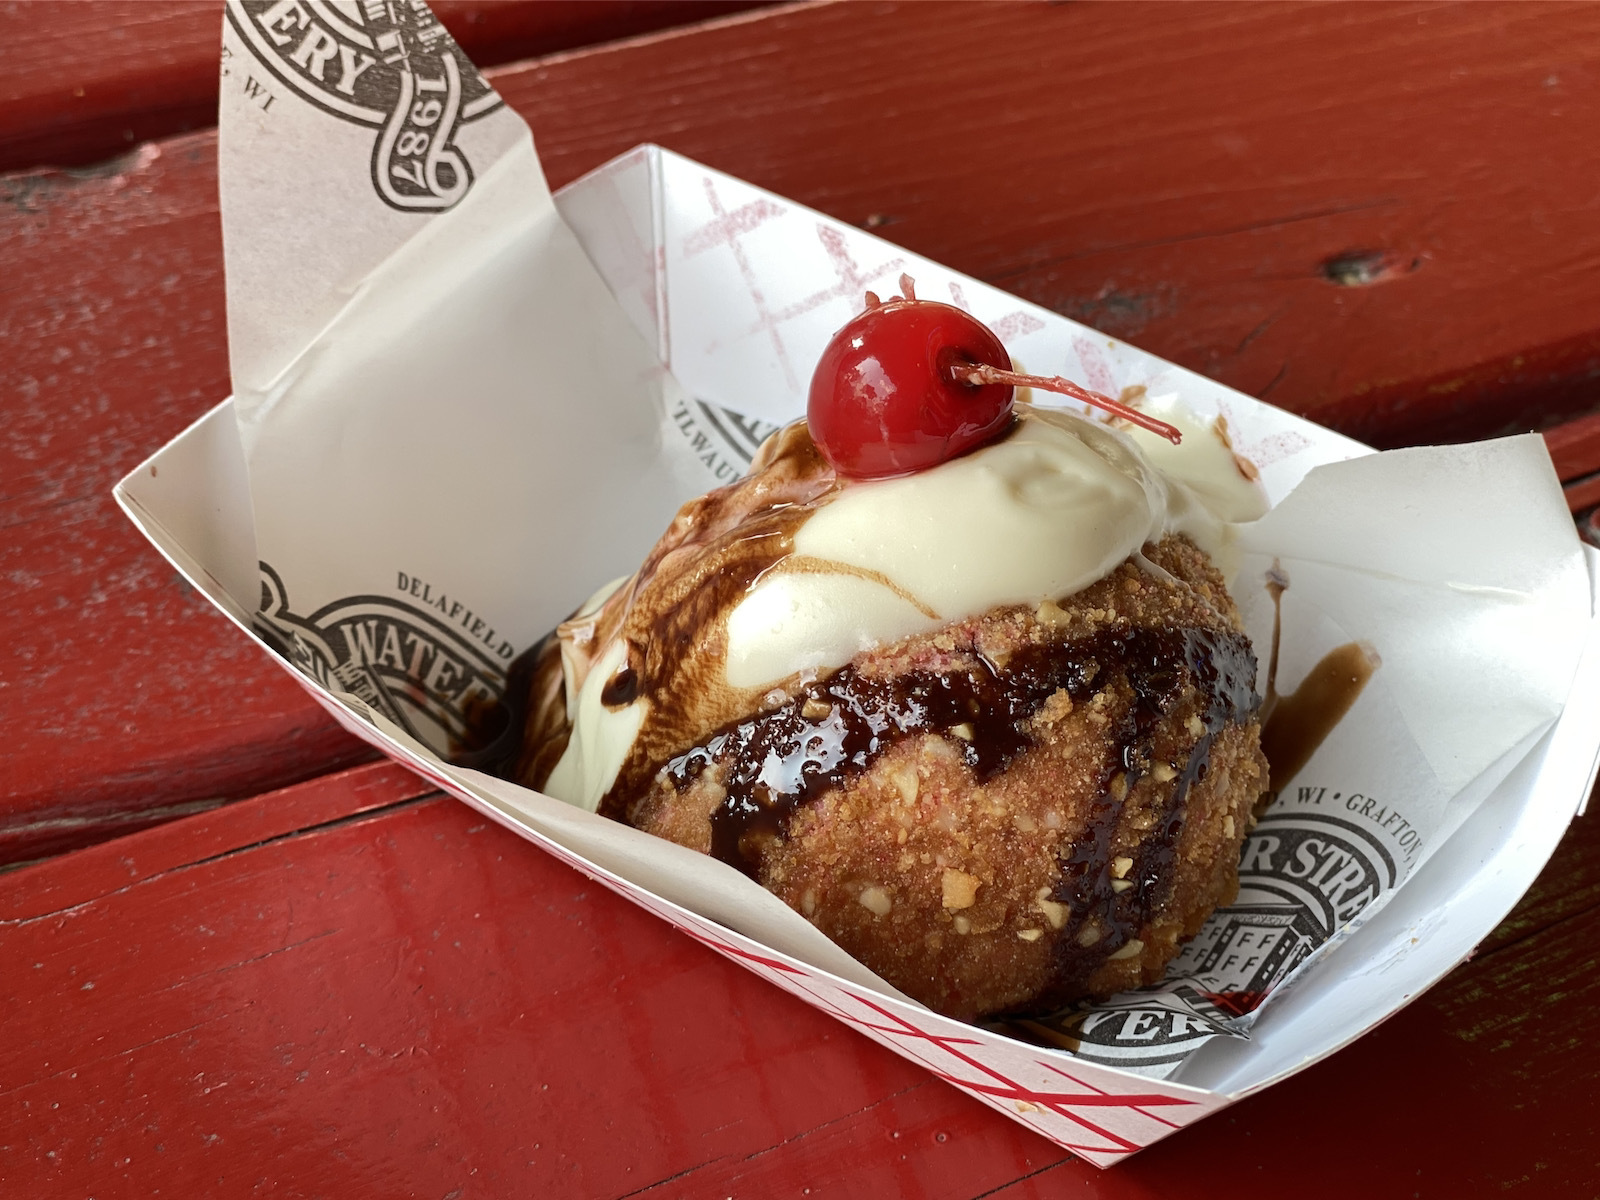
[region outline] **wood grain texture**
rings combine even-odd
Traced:
[[[136,143],[215,125],[222,0],[12,0],[0,4],[0,171],[94,163],[128,150]],[[749,0],[439,0],[430,7],[479,65],[490,65],[636,35],[753,7]]]
[[[0,628],[0,708],[7,729],[6,768],[0,772],[0,862],[30,859],[109,835],[166,810],[245,796],[371,756],[159,558],[118,511],[109,491],[118,478],[229,392],[212,145],[192,139],[138,152],[119,170],[82,177],[55,175],[0,179],[0,407]]]
[[[1461,438],[1554,424],[1593,407],[1600,341],[1591,288],[1600,228],[1582,162],[1600,115],[1600,8],[1586,5],[1227,5],[845,5],[806,9],[619,49],[583,53],[499,75],[502,93],[532,121],[552,181],[566,181],[643,138],[656,141],[894,240],[1251,393],[1382,446]]]
[[[1600,333],[1587,264],[1600,250],[1593,198],[1579,163],[1600,117],[1600,8],[1559,6],[1136,6],[878,4],[787,8],[490,72],[534,126],[551,180],[560,184],[641,140],[655,140],[842,217],[1245,389],[1382,444],[1483,434],[1584,415]],[[10,731],[8,771],[0,776],[0,860],[26,858],[123,828],[141,813],[235,797],[355,760],[364,752],[180,584],[113,508],[111,483],[227,392],[213,134],[154,143],[92,172],[34,172],[0,179],[0,480],[1,711]],[[1580,477],[1600,467],[1587,448],[1565,460]]]
[[[1593,1124],[1600,1115],[1600,1064],[1586,1049],[1600,1034],[1600,978],[1594,970],[1600,911],[1590,906],[1472,962],[1378,1031],[1327,1062],[1102,1174],[713,954],[392,766],[364,767],[0,877],[0,956],[9,984],[0,997],[0,1189],[8,1195],[217,1194],[619,1197],[627,1196],[1212,1197],[1223,1191],[1304,1197],[1592,1196],[1600,1178]]]

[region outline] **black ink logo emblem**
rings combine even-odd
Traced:
[[[1126,993],[1105,1001],[1087,1002],[1041,1020],[1026,1020],[1014,1022],[1024,1037],[1067,1049],[1086,1061],[1141,1071],[1163,1078],[1196,1050],[1217,1035],[1234,1035],[1228,1024],[1232,1014],[1220,1009],[1190,986],[1180,984],[1170,989]]]
[[[705,466],[718,486],[729,483],[745,473],[764,440],[778,429],[777,425],[699,400],[683,398],[672,406],[670,418],[693,456]]]
[[[1245,839],[1239,870],[1239,895],[1233,904],[1217,910],[1168,968],[1167,982],[1102,1001],[1086,1002],[1042,1019],[1015,1022],[1023,1037],[1068,1049],[1083,1059],[1163,1076],[1217,1034],[1241,1037],[1249,1015],[1302,964],[1381,895],[1397,885],[1402,873],[1388,844],[1371,828],[1333,813],[1278,808],[1265,815]]]
[[[1193,979],[1219,1007],[1241,1015],[1253,1010],[1320,946],[1382,894],[1398,884],[1400,871],[1388,847],[1372,832],[1353,821],[1326,813],[1273,811],[1247,836],[1241,857],[1238,899],[1217,912],[1173,964],[1171,971]]]
[[[497,109],[502,102],[422,0],[229,0],[228,21],[274,75],[326,112],[378,130],[371,161],[372,180],[381,199],[398,210],[421,212],[445,211],[462,199],[473,180],[470,164],[453,142],[459,127]]]
[[[500,703],[504,694],[505,664],[513,650],[460,604],[426,590],[424,606],[382,595],[358,595],[335,601],[304,617],[293,612],[282,580],[272,567],[263,561],[261,606],[255,620],[256,629],[281,655],[325,689],[351,694],[442,756],[457,752],[469,743],[475,717]]]

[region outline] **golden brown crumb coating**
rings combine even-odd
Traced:
[[[648,831],[736,863],[888,982],[943,1013],[962,1018],[1050,1010],[1084,995],[1104,995],[1154,981],[1215,907],[1235,895],[1240,844],[1267,777],[1256,724],[1255,661],[1220,576],[1205,555],[1182,538],[1168,537],[1084,591],[1057,603],[1004,608],[859,656],[840,672],[769,697],[764,710],[671,759],[617,814]]]

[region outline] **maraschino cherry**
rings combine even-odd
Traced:
[[[841,327],[823,351],[810,385],[807,418],[812,439],[838,475],[861,480],[896,476],[932,467],[984,445],[1010,428],[1016,386],[1030,386],[1062,394],[1100,408],[1178,443],[1182,435],[1172,426],[1062,378],[1017,374],[1001,341],[977,319],[952,305],[916,299],[911,277],[901,275],[902,296],[883,301],[868,291],[866,310]]]

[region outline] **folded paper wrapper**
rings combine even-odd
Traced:
[[[757,973],[1090,1161],[1105,1166],[1330,1054],[1392,1014],[1469,954],[1533,881],[1592,785],[1600,749],[1600,645],[1592,576],[1540,438],[1372,454],[1360,445],[793,203],[655,147],[640,147],[551,196],[527,131],[423,10],[382,27],[374,6],[245,3],[228,7],[219,149],[234,393],[119,484],[118,502],[171,563],[249,635],[283,655],[292,673],[342,725],[502,824]],[[634,568],[682,501],[741,473],[763,434],[802,413],[811,362],[869,289],[892,290],[900,272],[990,324],[1027,369],[1063,374],[1113,396],[1132,386],[1226,420],[1236,448],[1258,464],[1274,510],[1240,532],[1236,596],[1258,647],[1272,635],[1269,566],[1287,575],[1279,688],[1287,693],[1333,645],[1362,640],[1383,660],[1372,683],[1247,839],[1239,902],[1216,915],[1158,986],[1035,1029],[1071,1051],[947,1019],[903,998],[758,885],[724,864],[441,758],[471,707],[499,696],[505,667],[602,583]],[[1273,1000],[1240,1018],[1213,998],[1269,992]],[[437,159],[398,152],[425,130]],[[268,107],[243,80],[270,80]],[[338,67],[361,70],[348,97]]]

